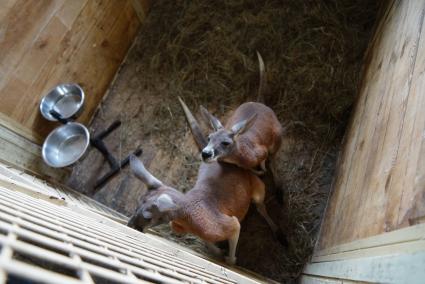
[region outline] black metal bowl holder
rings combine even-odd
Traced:
[[[103,139],[107,137],[111,133],[122,125],[120,120],[115,120],[108,128],[95,135],[90,135],[90,145],[99,151],[104,157],[107,161],[111,169],[94,183],[93,189],[96,191],[103,186],[123,168],[129,164],[130,155],[123,159],[124,160],[119,161],[114,157],[107,147]],[[63,124],[73,121],[73,118],[67,118],[69,119],[62,118],[60,114],[54,110],[50,110],[50,114],[60,122]],[[133,153],[133,155],[140,156],[143,151],[139,146]]]

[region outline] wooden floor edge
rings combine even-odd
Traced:
[[[422,283],[425,278],[425,248],[420,251],[409,253],[399,253],[376,256],[360,257],[358,258],[335,261],[312,263],[307,264],[304,268],[300,283],[310,284],[317,283],[333,283],[331,282],[321,282],[309,281],[308,277],[321,277],[325,279],[339,279],[343,281],[335,283],[344,283],[354,281],[370,283],[407,283],[411,284]]]
[[[38,145],[42,145],[43,141],[42,137],[34,132],[29,130],[19,123],[11,119],[2,113],[0,113],[0,126],[2,126],[6,128],[20,136]]]
[[[16,168],[43,178],[49,180],[54,180],[59,182],[64,181],[66,177],[70,174],[70,169],[64,168],[56,169],[58,168],[52,168],[46,165],[43,160],[41,154],[41,147],[33,142],[15,132],[2,124],[0,118],[0,161],[1,161]]]
[[[425,232],[425,224],[419,224],[417,225],[344,244],[320,251],[316,252],[309,263],[307,263],[300,278],[300,283],[306,284],[333,283],[354,283],[358,282],[365,283],[422,283],[425,278]]]
[[[315,257],[312,257],[310,263],[314,263],[329,262],[360,258],[381,256],[397,254],[414,253],[422,251],[425,251],[425,240],[421,239],[423,240],[419,240],[397,243],[373,247],[364,249],[360,249],[351,251],[328,255]]]
[[[413,241],[418,240],[425,238],[425,224],[420,224],[386,233],[366,238],[358,240],[348,243],[317,251],[313,255],[313,257],[327,256],[329,255],[352,251],[371,248],[381,246]]]

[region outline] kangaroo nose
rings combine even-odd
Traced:
[[[201,154],[203,160],[204,160],[208,159],[212,157],[212,151],[209,151],[203,150]]]

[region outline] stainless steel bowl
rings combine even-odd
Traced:
[[[42,152],[42,156],[44,160],[49,166],[57,168],[68,166],[74,163],[83,156],[86,151],[90,141],[90,135],[88,130],[83,124],[72,122],[69,123],[57,128],[51,132],[43,143]]]
[[[52,110],[58,113],[63,119],[67,119],[72,117],[76,118],[82,109],[84,102],[84,92],[80,86],[76,84],[61,84],[50,90],[48,94],[43,98],[40,104],[40,110],[44,118],[45,118],[51,121],[58,121],[51,113]]]

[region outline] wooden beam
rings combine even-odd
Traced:
[[[314,263],[331,262],[335,262],[344,260],[355,259],[361,259],[369,257],[375,257],[392,254],[416,253],[421,251],[425,252],[425,240],[420,240],[418,241],[398,243],[389,245],[385,245],[373,247],[366,249],[361,249],[323,256],[313,257],[311,262]]]
[[[24,137],[31,141],[32,141],[40,145],[42,144],[44,139],[43,139],[41,135],[37,134],[36,132],[25,127],[23,125],[0,112],[0,124],[18,134],[19,135]]]
[[[315,276],[303,275],[300,280],[300,284],[350,284],[363,283],[367,283],[363,281],[356,281],[341,279],[331,278],[327,278]]]
[[[38,107],[41,99],[49,90],[59,83],[74,82],[80,84],[86,93],[85,110],[78,119],[84,124],[89,121],[107,89],[140,28],[140,21],[131,0],[120,1],[110,0],[98,1],[78,0],[68,1],[62,0],[48,1],[26,0],[13,0],[3,4],[0,13],[0,90],[0,113],[19,127],[8,127],[37,144],[43,143],[40,137],[45,137],[57,124],[47,121],[40,115]],[[146,11],[149,2],[145,0],[139,0],[140,12]]]
[[[72,208],[74,212],[83,210],[84,209],[86,213],[83,214],[87,216],[87,211],[95,213],[106,217],[117,222],[124,224],[128,223],[128,218],[121,214],[92,199],[61,184],[55,183],[49,183],[11,167],[7,167],[0,163],[0,187],[5,187],[12,190],[22,192],[35,198],[44,200],[57,205],[66,206]]]
[[[304,270],[304,274],[301,279],[305,276],[319,276],[327,278],[333,278],[376,283],[410,283],[408,284],[422,283],[425,278],[425,250],[412,253],[390,254],[379,256],[373,256],[337,261],[314,263],[308,264]],[[302,280],[301,283],[315,283]]]
[[[375,34],[365,65],[362,86],[349,130],[345,138],[345,145],[338,164],[338,169],[333,186],[333,191],[322,226],[317,249],[321,250],[403,228],[419,222],[425,218],[424,192],[425,186],[425,167],[423,161],[425,154],[425,147],[421,148],[425,126],[425,97],[422,91],[425,85],[425,76],[423,71],[425,64],[425,42],[424,31],[425,1],[413,1],[403,0],[390,3]]]
[[[326,256],[336,254],[353,251],[394,244],[401,243],[416,241],[424,238],[425,234],[425,224],[420,224],[418,225],[398,230],[367,238],[355,241],[330,248],[321,250],[314,253],[313,259],[316,259],[322,256]]]
[[[6,164],[11,165],[17,168],[42,177],[48,180],[52,180],[60,182],[65,180],[65,179],[70,173],[70,169],[55,169],[50,167],[45,164],[41,156],[41,147],[35,144],[22,136],[21,136],[2,124],[0,119],[0,161]]]
[[[418,225],[390,232],[330,248],[316,252],[309,263],[305,267],[301,279],[301,283],[346,283],[347,280],[356,281],[387,283],[420,283],[424,278],[425,270],[422,268],[425,267],[425,224]],[[332,282],[325,282],[328,280]]]

